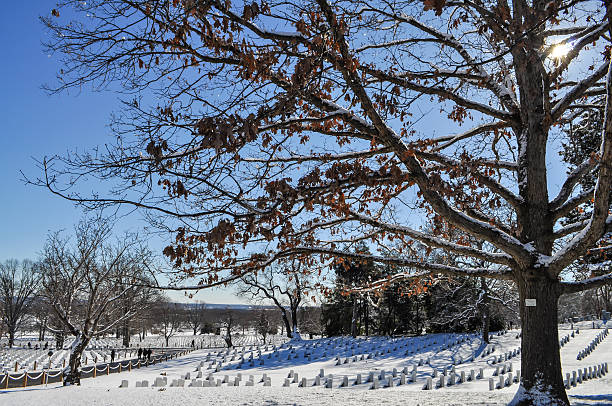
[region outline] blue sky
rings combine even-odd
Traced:
[[[32,178],[40,174],[34,159],[77,149],[83,150],[105,142],[108,135],[107,125],[112,111],[119,107],[116,94],[112,91],[94,92],[84,89],[78,94],[74,91],[69,94],[49,95],[40,88],[45,83],[53,83],[59,65],[57,59],[44,54],[41,42],[45,36],[44,26],[38,20],[38,16],[50,13],[53,2],[42,0],[35,0],[26,2],[10,2],[4,5],[3,11],[0,15],[0,36],[2,43],[2,62],[0,66],[0,115],[2,126],[0,132],[0,184],[2,188],[0,195],[0,261],[10,258],[22,259],[35,257],[42,247],[48,232],[63,229],[70,230],[83,213],[72,204],[52,195],[47,190],[25,185],[20,170]],[[204,291],[195,298],[213,303],[241,303],[229,290]],[[117,231],[138,230],[145,223],[136,215],[118,224]],[[151,248],[159,251],[164,244],[160,238],[151,238]],[[173,293],[171,297],[186,302],[181,293]]]

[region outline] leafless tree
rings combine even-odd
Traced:
[[[167,347],[168,347],[170,338],[177,334],[183,324],[184,320],[183,309],[176,303],[172,302],[167,298],[163,298],[157,302],[153,311],[155,314],[154,321],[164,338]]]
[[[113,125],[117,142],[101,151],[41,160],[44,176],[36,183],[89,208],[126,203],[147,210],[153,223],[176,234],[175,242],[164,251],[186,274],[200,277],[195,287],[212,286],[234,281],[283,257],[298,257],[308,266],[316,257],[325,262],[348,256],[410,268],[362,289],[381,289],[394,280],[444,274],[513,280],[519,292],[522,333],[522,382],[515,403],[533,404],[546,395],[553,404],[569,404],[563,383],[558,345],[557,306],[560,295],[610,284],[612,272],[577,282],[567,277],[566,268],[586,253],[612,226],[609,214],[612,166],[612,71],[606,58],[610,15],[607,0],[513,1],[382,1],[340,0],[248,2],[133,0],[66,1],[43,20],[52,34],[46,48],[64,59],[55,90],[117,84],[136,95],[127,100]],[[600,148],[551,190],[547,165],[561,126],[568,125],[593,102],[605,99]],[[482,249],[459,244],[441,235],[419,232],[397,210],[438,218],[483,243]],[[488,262],[485,268],[424,262],[409,257],[413,240],[432,248]],[[79,194],[79,181],[94,178],[111,193]],[[367,240],[372,247],[370,255],[351,254],[337,247]],[[404,242],[399,256],[385,256],[382,248],[391,242]],[[558,221],[577,207],[584,213],[577,221],[561,226]],[[576,188],[579,179],[594,172],[593,188]],[[537,306],[526,306],[525,299],[536,299]]]
[[[226,342],[227,348],[233,348],[232,334],[237,325],[237,316],[235,312],[228,308],[222,313],[222,317],[220,321],[224,335],[223,337],[225,342]]]
[[[206,304],[203,302],[198,302],[194,304],[189,304],[185,309],[185,319],[186,323],[193,331],[193,335],[196,335],[205,322],[205,318]]]
[[[272,265],[256,273],[248,273],[239,281],[237,290],[239,296],[245,296],[258,303],[272,302],[279,310],[286,330],[287,337],[291,338],[299,332],[298,323],[298,309],[308,301],[308,295],[315,289],[308,271],[304,271],[303,267],[298,262],[284,262],[277,265]]]
[[[298,315],[300,328],[302,333],[308,334],[311,340],[315,335],[319,335],[319,336],[323,334],[323,325],[321,319],[321,307],[317,306],[304,306],[298,310]]]
[[[142,279],[138,281],[138,289],[133,289],[131,294],[124,295],[118,300],[117,307],[120,308],[124,315],[129,315],[128,317],[124,317],[120,327],[120,334],[122,338],[122,343],[125,348],[129,346],[133,327],[137,318],[142,316],[146,317],[146,313],[150,312],[154,305],[158,299],[159,293],[153,286],[155,286],[154,280],[143,273],[140,277]],[[129,277],[121,281],[122,285],[118,286],[118,290],[128,289],[130,284],[136,282]]]
[[[39,286],[39,275],[36,270],[36,264],[29,260],[19,261],[12,259],[0,264],[0,316],[8,334],[8,346],[12,347],[14,344],[15,335],[24,319],[30,310],[34,302]]]
[[[111,228],[106,221],[97,218],[81,221],[75,229],[74,239],[67,238],[60,233],[50,234],[43,251],[40,269],[42,292],[64,329],[75,337],[72,345],[68,364],[64,372],[64,385],[80,384],[80,366],[82,353],[93,337],[113,331],[137,311],[133,308],[125,313],[118,303],[127,295],[137,295],[148,272],[147,262],[150,258],[150,254],[134,236],[127,236],[111,246],[107,240],[111,238]]]
[[[265,345],[266,339],[268,335],[273,330],[272,319],[271,315],[269,310],[265,309],[261,309],[258,313],[257,318],[254,323],[255,331],[262,337],[262,341]]]

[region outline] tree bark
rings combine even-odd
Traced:
[[[482,325],[482,341],[488,344],[489,343],[490,325],[490,316],[487,308],[483,314]]]
[[[482,327],[482,336],[483,342],[489,344],[490,322],[490,303],[488,291],[488,287],[484,278],[481,278],[481,287],[483,294],[481,305]]]
[[[43,341],[45,340],[46,328],[46,319],[40,323],[39,332],[39,341]]]
[[[558,334],[558,299],[560,295],[559,283],[542,277],[531,277],[527,278],[522,277],[519,281],[519,296],[522,333],[521,355],[522,382],[512,404],[517,405],[532,405],[541,404],[543,396],[551,405],[570,405],[564,386],[562,375]],[[535,299],[535,306],[526,306],[525,299]],[[535,270],[532,274],[541,275],[541,270]]]
[[[63,348],[63,347],[65,336],[66,335],[62,332],[57,332],[56,334],[55,332],[56,348],[59,350]]]
[[[9,327],[8,336],[9,340],[8,341],[8,347],[11,348],[13,347],[14,343],[15,335],[15,331],[13,328]]]
[[[286,310],[283,308],[281,308],[281,315],[284,323],[288,338],[292,338],[293,336],[291,327],[290,323],[288,319]]]
[[[81,358],[84,351],[89,341],[86,336],[81,334],[74,339],[79,341],[73,344],[72,347],[67,368],[64,371],[64,379],[63,384],[64,386],[75,385],[80,385],[81,371]]]
[[[291,311],[292,323],[292,332],[294,331],[298,331],[298,324],[297,307],[292,307]]]
[[[128,321],[126,321],[123,326],[122,331],[123,340],[122,341],[124,347],[129,347],[130,341],[130,337],[129,326]]]
[[[353,297],[352,311],[351,328],[351,334],[353,338],[357,337],[357,329],[358,309],[358,301],[356,297]]]
[[[368,336],[369,336],[369,308],[367,303],[366,303],[364,312],[365,314],[365,335]]]

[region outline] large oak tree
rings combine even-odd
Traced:
[[[128,204],[144,209],[153,223],[174,233],[177,240],[164,251],[187,276],[200,276],[198,287],[229,282],[287,256],[307,262],[350,256],[410,269],[368,285],[371,290],[398,280],[436,273],[513,280],[519,289],[522,330],[522,383],[515,402],[530,405],[543,396],[557,404],[569,403],[562,381],[557,328],[557,302],[560,295],[610,283],[612,273],[576,282],[564,277],[564,270],[587,252],[612,225],[609,212],[612,171],[612,89],[605,35],[610,31],[604,3],[585,0],[514,0],[334,1],[330,0],[247,3],[195,0],[95,0],[86,2],[66,0],[43,19],[51,33],[47,48],[62,58],[63,65],[53,91],[109,86],[126,92],[124,103],[113,122],[114,142],[95,152],[41,160],[45,175],[38,181],[55,193],[90,207]],[[607,99],[598,152],[581,163],[564,179],[548,170],[563,130],[592,99],[603,96]],[[485,261],[485,267],[456,266],[417,260],[411,254],[413,241],[463,257]],[[444,234],[419,231],[411,212],[431,218],[482,242],[480,249]],[[373,254],[352,254],[340,248],[367,240]],[[79,194],[88,178],[101,183],[94,195]],[[559,220],[579,207],[584,216],[561,227]],[[594,174],[594,186],[585,190],[576,187],[583,176]],[[536,299],[536,306],[525,307],[525,299]]]

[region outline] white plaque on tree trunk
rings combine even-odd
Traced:
[[[536,305],[536,299],[525,299],[525,306],[528,307],[535,307]]]

